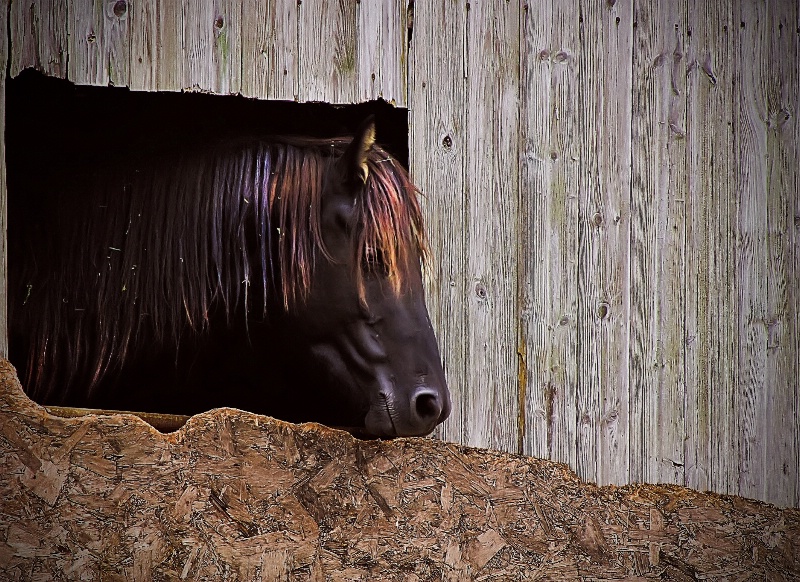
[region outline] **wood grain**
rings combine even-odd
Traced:
[[[582,21],[579,25],[580,55],[576,62],[579,81],[579,123],[582,128],[579,149],[580,168],[578,225],[579,231],[577,325],[578,368],[584,372],[577,376],[578,454],[576,469],[579,476],[596,480],[600,484],[624,482],[629,474],[629,352],[606,347],[629,345],[629,273],[631,165],[632,57],[633,16],[631,3],[617,3],[607,6],[591,2],[581,6]]]
[[[66,76],[67,30],[63,25],[66,20],[66,3],[62,0],[37,0],[37,1],[10,2],[10,36],[9,41],[14,48],[10,53],[9,72],[11,77],[18,75],[24,68],[34,68],[49,75],[62,78]]]
[[[147,0],[155,3],[155,21],[154,19],[156,41],[155,64],[155,78],[157,90],[162,91],[181,91],[184,87],[184,82],[187,77],[186,70],[186,58],[184,52],[183,40],[184,36],[184,20],[182,3],[168,0]]]
[[[238,92],[254,98],[345,103],[377,98],[409,106],[411,172],[423,192],[434,262],[426,274],[430,306],[454,400],[454,415],[436,434],[447,440],[531,454],[569,463],[582,477],[604,483],[664,481],[757,497],[784,505],[800,505],[800,315],[800,206],[798,126],[798,5],[780,0],[657,3],[574,0],[533,2],[438,1],[326,2],[319,0],[262,2],[141,0],[136,2],[24,0],[9,6],[9,71],[13,77],[28,66],[82,84],[127,85],[136,90]]]
[[[213,578],[322,580],[609,579],[691,579],[756,577],[787,582],[800,574],[800,509],[783,510],[743,498],[705,494],[675,486],[602,487],[582,482],[565,465],[423,439],[360,441],[345,433],[314,425],[294,425],[226,408],[195,416],[180,431],[164,436],[134,416],[93,416],[70,419],[52,417],[25,397],[9,363],[0,361],[0,573],[4,580],[30,580],[29,574],[91,580],[209,579]]]
[[[519,30],[519,3],[471,2],[467,11],[466,104],[466,172],[470,179],[466,184],[466,217],[468,294],[465,298],[470,334],[467,341],[469,389],[462,404],[465,408],[464,443],[521,452],[517,363],[516,287],[517,265],[517,220],[518,182],[506,176],[518,176]]]
[[[684,462],[684,316],[685,300],[683,287],[686,180],[685,160],[686,152],[685,18],[686,4],[637,4],[635,11],[634,96],[631,214],[630,362],[631,378],[631,479],[658,482],[682,482]]]
[[[443,363],[453,402],[453,410],[448,420],[437,429],[437,435],[445,440],[460,442],[464,436],[465,410],[462,404],[470,387],[466,372],[468,331],[465,304],[469,286],[466,273],[466,201],[465,192],[466,120],[466,93],[464,77],[466,53],[466,8],[457,2],[414,4],[412,39],[409,54],[409,118],[410,170],[412,179],[421,189],[421,203],[425,215],[431,258],[425,270],[428,310],[442,350]]]
[[[327,101],[335,103],[351,103],[357,101],[358,71],[358,31],[357,4],[353,2],[330,2],[323,0],[306,0],[299,4],[298,12],[299,20],[299,97],[300,101]]]
[[[520,414],[523,433],[523,453],[542,458],[551,458],[551,421],[553,385],[550,362],[552,350],[551,332],[558,317],[550,308],[552,287],[548,265],[551,250],[548,206],[553,169],[550,117],[553,103],[552,69],[554,10],[551,2],[528,4],[521,17],[520,49],[520,92],[530,97],[520,100],[520,112],[518,248],[519,332],[518,349],[521,402],[525,412]]]
[[[158,5],[157,0],[141,0],[129,5],[130,63],[130,85],[131,90],[148,91],[154,91],[158,89],[157,71],[159,64],[159,50],[158,46],[160,29]]]
[[[241,3],[231,0],[215,0],[211,2],[195,2],[186,4],[183,14],[183,54],[186,78],[182,82],[183,88],[219,94],[235,94],[240,91],[241,81],[242,60],[240,19],[242,8]]]
[[[406,2],[401,0],[378,2],[357,2],[358,36],[357,101],[368,101],[380,98],[398,107],[407,107],[407,39],[408,27]]]
[[[67,24],[67,33],[68,64],[67,77],[73,82],[79,84],[128,86],[129,82],[130,45],[128,23],[128,2],[99,2],[92,0],[68,0],[65,22],[52,23],[55,27]]]
[[[242,5],[242,67],[241,90],[244,96],[264,99],[299,100],[299,67],[298,4],[296,0],[279,0],[265,4],[257,0],[245,0]]]
[[[730,6],[689,2],[688,56],[687,57],[688,187],[686,237],[686,275],[685,280],[687,343],[687,384],[686,407],[687,428],[685,484],[700,488],[712,488],[721,492],[737,492],[737,450],[735,397],[738,380],[734,371],[737,366],[736,332],[733,318],[719,315],[736,312],[735,239],[730,235],[736,230],[737,200],[730,193],[736,190],[733,121],[735,58],[732,42],[735,18]]]
[[[520,167],[520,239],[523,245],[518,254],[522,312],[519,345],[525,367],[524,381],[526,405],[524,451],[577,466],[577,306],[578,276],[576,254],[578,249],[579,175],[579,146],[577,139],[581,132],[578,107],[577,60],[580,48],[576,3],[555,2],[551,3],[529,3],[527,13],[523,13],[522,45],[521,116],[522,145]]]

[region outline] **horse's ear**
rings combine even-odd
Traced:
[[[362,183],[366,183],[368,175],[368,167],[367,163],[368,155],[375,142],[376,134],[374,116],[369,116],[362,124],[341,159],[342,168],[347,181],[354,184]]]

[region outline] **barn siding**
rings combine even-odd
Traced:
[[[444,439],[566,461],[582,478],[602,483],[667,482],[760,498],[784,505],[800,505],[799,351],[800,347],[800,147],[798,55],[800,20],[797,2],[733,0],[727,3],[581,0],[530,2],[416,0],[410,21],[406,2],[236,1],[175,2],[147,0],[123,4],[96,0],[28,1],[11,3],[9,69],[13,77],[27,66],[83,84],[126,85],[138,90],[197,90],[259,98],[343,103],[380,97],[409,108],[411,171],[422,190],[435,261],[427,276],[431,317],[438,331],[455,404],[453,415],[436,433]]]
[[[508,21],[509,3],[416,2],[411,59],[411,169],[424,193],[437,264],[431,278],[431,307],[457,403],[455,415],[440,431],[441,437],[565,461],[584,478],[602,483],[669,482],[751,496],[786,505],[800,505],[798,403],[798,207],[798,6],[777,0],[721,3],[596,2],[576,1],[520,3],[518,32]],[[495,86],[519,90],[516,112],[495,113],[515,100],[485,91],[487,69]],[[481,172],[498,168],[516,131],[518,161],[503,164],[502,185]],[[503,284],[501,293],[489,285],[483,312],[476,311],[476,290],[486,273]],[[516,291],[515,317],[509,322],[505,297]],[[517,224],[504,223],[504,210],[517,208]],[[496,63],[519,55],[519,70]],[[464,124],[452,133],[442,115]],[[516,401],[518,407],[510,412],[496,404]],[[487,66],[473,67],[476,50]]]

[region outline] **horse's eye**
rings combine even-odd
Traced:
[[[382,250],[371,246],[367,246],[364,251],[363,258],[363,268],[365,272],[378,274],[384,276],[388,274]]]

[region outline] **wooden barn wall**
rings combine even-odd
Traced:
[[[158,91],[190,90],[268,99],[349,103],[380,98],[405,107],[406,85],[406,3],[398,0],[375,2],[330,2],[326,0],[129,0],[12,0],[10,8],[11,77],[28,67],[80,84],[126,86],[135,90]]]
[[[445,439],[565,461],[583,478],[603,483],[666,482],[763,499],[783,505],[800,506],[799,352],[800,246],[798,38],[800,30],[797,1],[776,0],[715,2],[562,0],[511,2],[415,1],[409,79],[412,173],[423,191],[436,264],[429,277],[431,313],[439,332],[456,408],[439,433]]]
[[[583,478],[601,483],[669,482],[799,506],[800,253],[798,3],[781,0],[734,0],[722,2],[635,0],[544,0],[536,2],[480,0],[328,1],[13,0],[10,5],[8,70],[13,77],[28,66],[82,84],[130,86],[134,90],[195,90],[260,98],[344,103],[381,98],[409,109],[411,170],[423,193],[435,262],[428,274],[430,312],[438,331],[455,405],[452,416],[436,433],[443,439],[565,461]]]

